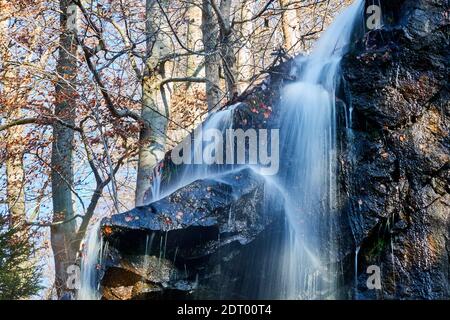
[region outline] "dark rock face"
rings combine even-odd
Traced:
[[[448,32],[449,26],[447,1],[390,1],[389,14],[396,17],[388,27],[367,33],[359,47],[346,57],[343,64],[344,76],[350,101],[354,109],[352,129],[346,131],[347,146],[340,156],[342,167],[342,188],[346,196],[345,210],[348,214],[349,225],[355,242],[353,248],[342,248],[350,255],[359,245],[361,249],[358,258],[358,285],[356,298],[371,299],[375,298],[416,299],[450,299],[450,195],[449,135],[450,115],[448,74],[450,57]],[[366,285],[367,277],[366,270],[371,264],[381,267],[382,290],[369,290]],[[349,276],[347,282],[350,287],[352,282]]]
[[[230,260],[235,259],[242,253],[240,248],[252,242],[258,237],[267,238],[270,226],[283,221],[282,208],[276,208],[270,200],[269,189],[263,178],[249,169],[243,169],[212,179],[198,180],[176,191],[169,196],[147,206],[136,208],[126,213],[115,215],[102,222],[103,235],[109,246],[108,253],[104,265],[106,270],[102,278],[103,296],[107,299],[128,299],[174,297],[187,297],[193,289],[202,290],[202,280],[208,278],[208,290],[212,290],[211,283],[222,261],[231,266]]]

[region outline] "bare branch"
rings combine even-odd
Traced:
[[[245,23],[250,22],[257,19],[263,15],[268,9],[268,7],[276,0],[268,0],[268,1],[262,9],[252,17],[251,18],[239,21],[233,21],[232,26],[237,24],[241,24]],[[212,1],[214,0],[210,0]]]
[[[88,68],[92,74],[106,103],[107,108],[112,114],[114,116],[118,118],[123,118],[128,117],[133,119],[143,124],[142,118],[137,114],[127,109],[123,109],[119,110],[115,107],[114,103],[102,81],[101,77],[99,73],[90,59],[91,55],[85,46],[82,45],[85,58]]]
[[[76,214],[78,215],[75,215],[69,219],[62,221],[55,222],[51,223],[39,222],[31,222],[27,221],[26,224],[27,225],[31,226],[44,227],[51,227],[69,223],[78,218],[84,219],[83,218],[85,217],[82,215]]]
[[[167,83],[176,82],[185,82],[204,83],[209,81],[205,78],[191,77],[173,77],[175,78],[170,78],[162,80],[159,84],[159,86],[163,86],[167,84]]]
[[[218,18],[218,21],[221,28],[224,34],[229,34],[231,30],[227,24],[220,10],[217,6],[214,0],[210,0],[210,3],[212,7]]]
[[[35,117],[31,117],[33,118],[24,118],[15,120],[8,123],[0,126],[0,131],[3,131],[11,128],[17,126],[29,124],[35,124],[39,122],[39,118]]]

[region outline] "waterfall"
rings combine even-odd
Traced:
[[[233,122],[233,116],[236,105],[234,105],[210,115],[204,123],[199,126],[194,132],[192,137],[186,137],[185,142],[189,139],[194,141],[191,146],[191,159],[192,165],[184,165],[179,173],[180,178],[168,188],[163,191],[161,187],[162,176],[164,168],[157,167],[153,172],[152,183],[152,195],[149,203],[153,202],[165,197],[182,187],[198,179],[214,176],[221,172],[229,171],[234,166],[220,165],[205,165],[201,163],[196,164],[195,157],[203,153],[204,147],[202,140],[202,132],[212,129],[216,129],[224,135],[227,129],[232,128]],[[102,265],[103,252],[107,252],[107,248],[104,248],[100,230],[101,219],[92,225],[88,231],[83,244],[80,273],[80,287],[77,294],[77,299],[82,300],[96,300],[100,299],[99,284],[99,272],[98,267]]]
[[[336,92],[339,85],[341,60],[351,44],[351,38],[357,18],[363,15],[364,0],[357,0],[339,15],[317,43],[310,56],[297,58],[295,69],[298,81],[283,88],[281,96],[280,149],[281,161],[279,173],[274,177],[267,177],[269,197],[282,199],[286,214],[286,228],[281,253],[278,249],[262,248],[270,260],[264,270],[269,275],[258,284],[250,284],[258,291],[257,298],[302,299],[332,299],[337,297],[337,270],[335,270],[333,257],[337,251],[334,238],[337,231],[335,218],[338,204],[336,180]],[[165,167],[154,171],[151,202],[161,199],[178,189],[198,179],[212,176],[235,169],[234,165],[228,165],[196,163],[196,156],[204,152],[204,144],[201,138],[202,131],[196,129],[193,140],[189,136],[181,144],[189,142],[191,152],[190,157],[192,164],[179,166],[176,180],[169,186],[160,186]],[[102,255],[102,247],[99,230],[100,224],[96,224],[89,233],[86,243],[87,251],[82,260],[82,285],[78,295],[80,299],[98,299],[97,264]],[[211,114],[204,124],[199,127],[203,130],[216,129],[224,135],[226,130],[232,128],[235,105],[227,109]],[[233,213],[229,212],[229,221],[232,222]],[[272,255],[282,257],[275,262]],[[274,196],[275,192],[283,194]]]
[[[336,252],[334,237],[336,230],[334,218],[337,204],[336,175],[336,120],[335,99],[340,77],[339,68],[341,60],[351,43],[351,38],[356,20],[362,15],[364,1],[357,0],[339,16],[322,36],[309,57],[300,57],[297,62],[298,81],[285,87],[282,93],[281,109],[283,114],[281,122],[281,153],[283,163],[278,179],[280,186],[284,191],[287,202],[288,242],[280,267],[282,274],[278,286],[279,298],[290,299],[327,299],[336,297],[336,273],[333,264],[333,256]]]
[[[77,294],[77,300],[99,300],[100,298],[98,275],[99,273],[99,266],[101,265],[103,253],[103,243],[100,231],[101,220],[99,219],[96,223],[92,225],[88,231],[83,244],[80,268],[80,287]]]
[[[167,196],[182,187],[187,185],[195,180],[210,177],[219,173],[229,171],[233,166],[217,164],[207,165],[197,160],[203,156],[205,143],[202,139],[205,132],[212,129],[217,130],[224,136],[226,135],[226,130],[232,128],[234,111],[238,104],[227,107],[227,109],[218,111],[209,115],[207,119],[180,143],[181,146],[189,142],[190,156],[190,164],[181,166],[177,174],[179,178],[166,189],[162,191],[161,184],[164,167],[153,171],[152,184],[151,188],[152,194],[151,199],[147,202],[151,203]]]

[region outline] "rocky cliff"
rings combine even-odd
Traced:
[[[344,205],[354,242],[353,249],[361,247],[357,259],[358,278],[355,298],[436,299],[450,298],[450,163],[449,119],[450,114],[448,72],[450,59],[449,38],[448,2],[441,0],[398,1],[382,1],[383,16],[387,18],[383,29],[368,32],[343,62],[343,69],[348,102],[353,108],[353,121],[342,135],[345,146],[340,158],[342,165],[342,189],[347,196]],[[366,285],[367,269],[371,264],[381,267],[382,290],[368,290]]]

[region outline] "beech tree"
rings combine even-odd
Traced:
[[[51,168],[53,215],[53,223],[51,227],[51,241],[55,262],[55,286],[59,296],[66,286],[67,276],[67,268],[75,262],[75,257],[78,250],[74,237],[76,233],[76,222],[74,218],[75,214],[73,206],[72,192],[74,185],[73,164],[74,130],[77,107],[77,87],[76,83],[77,73],[77,16],[78,8],[72,0],[60,0],[60,37],[56,70],[58,77],[55,89],[55,100],[54,115],[59,121],[53,123],[53,140],[52,145]]]
[[[208,80],[206,83],[206,90],[208,110],[211,111],[220,104],[221,99],[220,78],[219,71],[220,67],[219,62],[219,56],[217,51],[218,35],[218,31],[216,19],[213,13],[213,9],[209,0],[202,0],[202,36],[205,54],[205,76]]]
[[[0,300],[9,299],[22,299],[38,293],[40,289],[40,271],[35,262],[35,248],[34,235],[26,224],[25,192],[24,145],[21,141],[24,137],[24,128],[19,125],[5,129],[4,143],[0,143],[5,153],[0,159],[4,159],[6,182],[6,213],[0,211]],[[8,38],[9,32],[8,18],[12,13],[12,7],[6,1],[1,0],[0,5],[2,9],[0,13],[0,61],[1,65],[0,76],[2,80],[0,89],[1,103],[5,112],[6,119],[10,120],[20,118],[22,114],[23,91],[16,89],[21,78],[17,68],[6,63],[11,59],[12,45]]]
[[[170,51],[169,37],[167,37],[163,28],[164,10],[167,10],[166,2],[161,0],[146,0],[146,22],[145,26],[146,42],[145,68],[142,78],[142,110],[141,114],[144,124],[141,130],[139,144],[140,142],[138,169],[136,185],[136,205],[140,205],[144,204],[144,198],[146,191],[150,188],[151,184],[152,171],[154,167],[163,157],[165,152],[167,124],[169,115],[170,94],[168,94],[161,82],[166,77],[166,62],[165,57]]]

